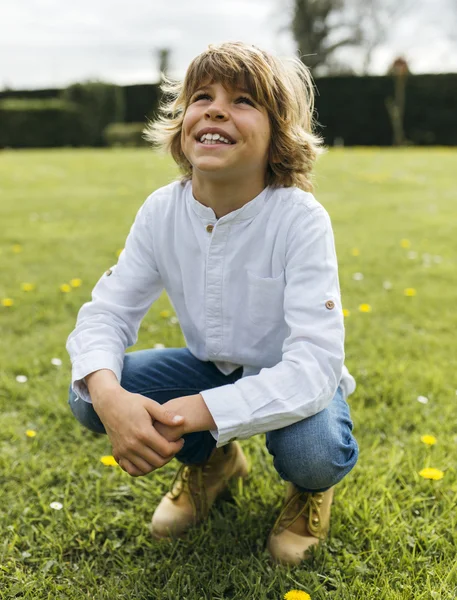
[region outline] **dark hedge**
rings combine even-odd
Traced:
[[[0,147],[12,147],[16,148],[41,147],[79,146],[83,143],[82,134],[82,115],[78,107],[59,99],[21,99],[12,98],[0,100]]]
[[[324,137],[327,144],[333,145],[338,138],[344,140],[344,145],[368,145],[387,146],[392,144],[393,134],[386,106],[386,98],[394,96],[394,81],[392,77],[383,76],[371,77],[353,77],[348,76],[323,78],[316,80],[317,93],[316,100],[317,117],[320,124],[319,131]],[[457,145],[457,74],[408,76],[406,84],[406,92],[404,126],[406,138],[410,143],[418,145]]]
[[[347,146],[358,145],[391,146],[393,137],[392,129],[386,106],[386,99],[394,96],[394,79],[389,76],[339,76],[316,79],[316,115],[320,124],[318,130],[323,136],[327,145],[342,143]],[[418,145],[457,145],[457,73],[452,74],[412,75],[407,77],[404,125],[407,142]],[[144,123],[156,114],[161,92],[157,83],[123,86],[124,119],[119,119],[119,111],[114,110],[112,115],[106,114],[99,118],[100,126],[97,130],[97,143],[101,143],[101,131],[109,122],[122,120],[127,123]],[[56,89],[26,91],[0,91],[0,97],[50,98],[59,96],[62,92]]]

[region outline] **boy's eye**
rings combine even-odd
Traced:
[[[248,97],[244,96],[240,96],[236,98],[236,102],[239,103],[246,103],[252,106],[255,106],[255,103]],[[211,100],[211,96],[207,93],[199,93],[193,97],[193,102],[198,102],[196,101],[208,99]]]
[[[210,98],[209,94],[205,93],[199,93],[201,94],[197,94],[193,99],[194,103],[195,102],[201,99],[205,99]]]
[[[252,106],[255,106],[254,102],[249,98],[244,96],[242,96],[237,99],[237,102],[241,102],[246,103]]]

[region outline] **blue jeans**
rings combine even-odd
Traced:
[[[319,413],[289,426],[266,433],[266,446],[273,459],[274,467],[282,479],[290,481],[304,491],[324,491],[336,484],[354,467],[358,457],[358,445],[352,434],[352,424],[349,408],[339,387],[330,405]],[[202,390],[221,386],[235,382],[242,376],[242,366],[228,376],[221,373],[213,363],[201,361],[192,355],[187,348],[145,349],[126,354],[121,379],[121,386],[129,392],[142,394],[162,404],[176,397],[198,394]],[[217,443],[209,431],[186,434],[184,447],[175,457],[180,461],[187,464],[198,464],[208,459]],[[91,404],[79,399],[70,388],[69,405],[76,419],[89,430],[99,433],[106,433],[103,425]]]

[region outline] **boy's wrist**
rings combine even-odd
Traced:
[[[194,394],[196,395],[184,396],[175,398],[167,402],[173,411],[184,417],[184,434],[200,431],[213,430],[218,429],[207,406],[201,394]]]
[[[84,381],[91,397],[93,403],[99,402],[101,398],[107,395],[109,396],[122,389],[115,374],[110,370],[106,369],[102,369],[89,374],[85,377]]]

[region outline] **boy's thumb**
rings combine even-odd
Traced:
[[[184,417],[169,409],[165,406],[160,405],[151,403],[152,405],[147,406],[148,411],[152,417],[165,425],[175,426],[180,424],[184,421]]]

